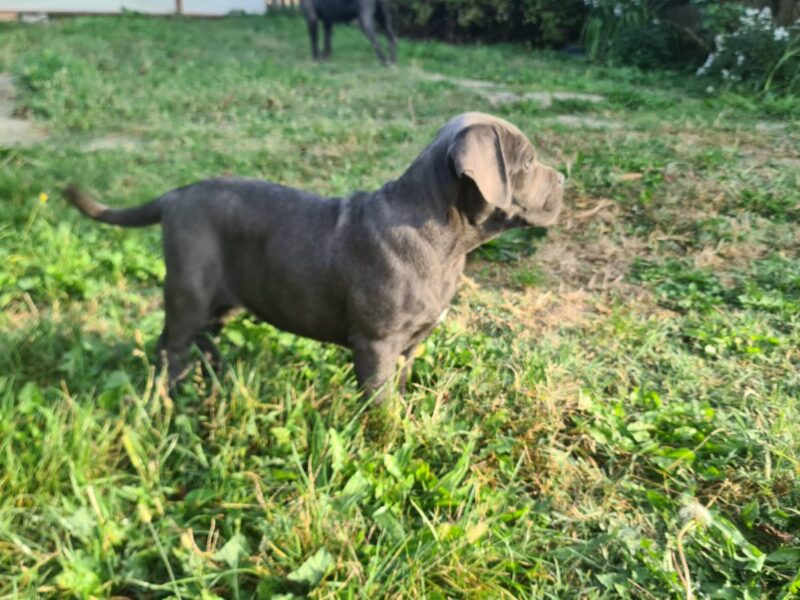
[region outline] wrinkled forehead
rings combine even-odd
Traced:
[[[488,114],[476,112],[468,112],[457,116],[449,121],[446,125],[439,130],[436,138],[446,137],[450,138],[465,128],[476,125],[484,124],[494,126],[501,134],[503,143],[512,145],[516,149],[531,145],[526,136],[515,126],[506,120]]]

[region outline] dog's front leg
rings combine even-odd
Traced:
[[[402,346],[396,340],[390,339],[375,340],[360,338],[352,340],[355,370],[359,387],[364,393],[365,398],[373,397],[376,405],[380,404],[385,397],[387,384],[394,372]]]
[[[404,360],[400,361],[400,373],[398,379],[398,388],[401,394],[406,392],[408,388],[408,380],[411,374],[415,357],[415,353],[417,348],[415,344],[401,353]]]
[[[316,17],[311,18],[307,18],[307,25],[310,39],[312,56],[313,60],[315,61],[319,60],[318,31],[318,21]]]

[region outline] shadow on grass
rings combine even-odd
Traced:
[[[109,373],[123,370],[130,375],[132,382],[146,379],[150,363],[155,356],[140,351],[134,339],[121,338],[112,331],[105,333],[87,330],[85,321],[75,314],[53,316],[49,314],[39,314],[13,329],[0,332],[0,372],[8,373],[20,382],[32,382],[42,386],[52,385],[56,381],[63,381],[71,392],[87,392],[98,387]]]

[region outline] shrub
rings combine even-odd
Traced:
[[[642,68],[665,67],[681,69],[696,66],[705,58],[705,62],[697,70],[697,74],[726,85],[743,84],[757,90],[792,93],[800,89],[800,21],[791,26],[777,26],[769,6],[759,9],[749,7],[740,2],[720,2],[716,0],[692,0],[683,6],[689,8],[697,22],[692,24],[674,22],[669,18],[670,8],[675,9],[676,3],[669,0],[584,0],[589,12],[581,34],[589,58],[635,65]]]
[[[712,49],[705,62],[697,71],[698,76],[714,79],[724,85],[740,83],[757,90],[769,91],[773,89],[789,93],[800,91],[800,22],[790,27],[776,26],[769,7],[761,9],[747,8],[739,4],[724,5],[725,12],[714,6],[707,7],[707,21],[710,32],[714,33]],[[731,18],[731,11],[737,11],[736,18]]]
[[[646,46],[657,55],[662,53],[665,45],[660,22],[657,17],[661,2],[655,5],[647,0],[583,0],[590,12],[583,27],[582,37],[589,57],[593,59],[626,58],[625,49],[635,48],[638,42],[646,41]],[[657,32],[655,36],[648,37],[647,33]],[[638,53],[640,58],[648,51]]]
[[[396,0],[395,4],[401,27],[408,33],[437,37],[450,40],[521,41],[537,46],[561,46],[576,40],[587,12],[583,0]]]
[[[666,68],[691,71],[716,83],[709,87],[743,85],[759,91],[770,91],[788,95],[800,90],[800,21],[790,26],[777,26],[768,5],[759,10],[738,2],[721,2],[717,0],[395,0],[400,24],[406,32],[451,40],[520,41],[537,46],[564,46],[580,38],[590,59],[632,65],[643,69]],[[767,0],[755,0],[756,4],[766,5]]]

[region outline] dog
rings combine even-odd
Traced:
[[[357,192],[344,198],[330,198],[264,181],[242,178],[213,178],[173,190],[148,203],[130,208],[111,208],[99,203],[73,185],[64,190],[66,198],[86,216],[105,223],[129,228],[162,223],[166,276],[164,285],[165,325],[158,343],[159,355],[166,353],[170,389],[174,389],[190,367],[189,353],[193,343],[216,359],[220,356],[211,338],[219,333],[226,312],[241,306],[260,319],[288,332],[352,349],[357,383],[367,396],[382,397],[385,383],[396,374],[403,390],[416,347],[432,332],[452,300],[469,252],[510,228],[553,225],[560,211],[565,178],[559,171],[540,163],[531,143],[520,130],[505,120],[481,113],[465,113],[449,121],[402,175],[373,192]],[[400,374],[395,371],[401,355],[406,358]]]
[[[396,62],[396,36],[392,27],[388,0],[301,0],[301,9],[307,24],[311,42],[312,56],[315,61],[320,59],[318,44],[318,22],[322,21],[324,28],[324,47],[322,59],[330,58],[331,48],[333,23],[347,23],[357,18],[363,32],[370,42],[380,62],[385,65]],[[375,29],[376,24],[382,29],[388,39],[389,47],[389,56],[388,60],[381,47],[376,36]]]

